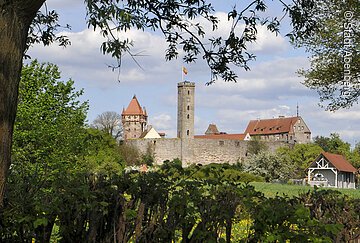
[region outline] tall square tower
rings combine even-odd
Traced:
[[[177,127],[177,137],[183,139],[194,139],[194,109],[195,83],[186,81],[178,83],[178,104]]]

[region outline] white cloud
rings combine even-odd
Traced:
[[[160,114],[155,116],[154,115],[151,119],[152,124],[153,122],[153,126],[158,128],[159,129],[168,129],[172,127],[172,117],[170,115],[166,114]]]

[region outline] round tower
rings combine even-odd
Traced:
[[[194,139],[194,105],[195,87],[195,83],[186,81],[178,83],[178,105],[177,130],[177,134],[178,138],[185,139]]]

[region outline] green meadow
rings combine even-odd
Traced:
[[[315,189],[309,186],[294,185],[286,184],[275,183],[255,182],[249,183],[254,186],[256,190],[262,192],[267,197],[283,196],[293,197],[299,195],[299,194],[308,192],[309,190],[313,190]],[[323,190],[336,190],[352,198],[360,199],[360,190],[358,189],[342,189],[324,188],[320,188]]]

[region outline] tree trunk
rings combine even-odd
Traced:
[[[141,201],[140,200],[139,210],[138,208],[137,216],[135,222],[135,241],[138,242],[141,235],[143,219],[144,217],[145,208],[145,204]]]
[[[14,125],[17,105],[18,93],[18,89],[22,65],[22,60],[26,45],[26,41],[28,33],[29,27],[37,12],[45,0],[16,0],[14,1],[0,0],[0,209],[3,205],[5,186],[8,172],[11,162],[11,149],[13,129]]]

